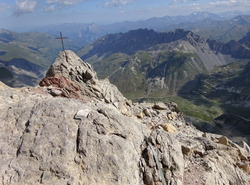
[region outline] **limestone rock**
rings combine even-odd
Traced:
[[[87,118],[87,117],[89,114],[91,110],[87,108],[86,109],[82,109],[78,111],[74,117],[76,119],[80,119],[81,120],[85,118]]]

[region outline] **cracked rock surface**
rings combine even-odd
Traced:
[[[142,104],[132,103],[121,95],[116,87],[105,80],[98,80],[94,71],[90,65],[81,61],[72,51],[66,51],[61,53],[38,87],[30,88],[22,88],[16,89],[8,87],[0,82],[0,184],[6,185],[19,184],[23,185],[44,184],[52,185],[63,184],[76,185],[80,184],[97,185],[158,185],[162,184],[162,178],[157,167],[153,152],[145,140],[151,143],[156,153],[165,180],[168,185],[223,185],[248,185],[250,181],[250,147],[245,143],[235,144],[224,136],[201,132],[185,122],[179,109],[175,103],[165,103],[161,102],[154,104],[146,103]]]

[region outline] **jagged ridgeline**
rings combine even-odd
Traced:
[[[185,121],[182,113],[176,103],[133,103],[125,98],[116,87],[107,80],[99,80],[91,65],[82,61],[73,51],[67,50],[60,53],[54,64],[49,69],[44,79],[40,82],[40,86],[19,88],[11,88],[0,82],[0,177],[2,185],[14,185],[18,184],[31,185],[45,184],[49,185],[62,184],[75,185],[79,184],[108,185],[158,185],[164,183],[168,185],[202,184],[207,185],[247,185],[250,181],[250,149],[247,143],[243,142],[236,144],[224,136],[201,132]]]

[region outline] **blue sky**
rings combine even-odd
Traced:
[[[0,0],[0,28],[13,29],[25,29],[33,26],[37,26],[70,22],[93,23],[104,24],[128,20],[131,21],[146,19],[153,17],[162,17],[168,15],[186,15],[193,12],[206,11],[213,13],[218,13],[228,11],[250,11],[250,0],[97,0],[23,0]]]

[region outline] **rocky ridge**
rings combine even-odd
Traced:
[[[0,146],[0,184],[103,184],[159,185],[163,184],[163,180],[157,168],[157,163],[160,165],[166,184],[208,184],[244,185],[250,183],[250,148],[246,143],[242,142],[238,145],[223,136],[200,132],[183,119],[181,111],[175,103],[164,103],[160,102],[153,104],[146,103],[142,104],[133,103],[122,96],[116,87],[105,80],[99,80],[90,64],[84,62],[71,51],[61,52],[38,87],[13,89],[0,82]],[[158,156],[155,160],[154,153],[150,144]]]

